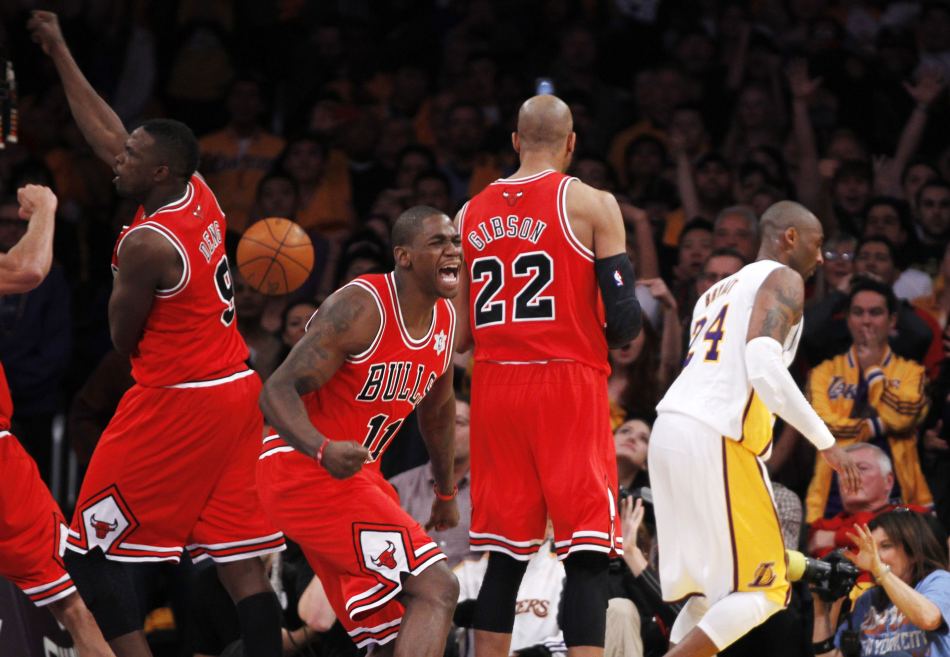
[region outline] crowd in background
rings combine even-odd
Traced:
[[[359,275],[393,268],[388,226],[404,208],[425,203],[452,215],[487,183],[517,168],[510,139],[520,103],[539,90],[552,90],[571,107],[578,144],[570,172],[592,186],[613,192],[620,203],[646,321],[640,338],[611,354],[609,387],[622,484],[647,507],[646,521],[634,523],[645,563],[618,576],[616,598],[634,601],[633,609],[612,603],[610,612],[637,624],[640,652],[661,655],[672,612],[641,582],[652,555],[645,453],[656,404],[688,355],[693,305],[710,287],[757,257],[759,215],[776,200],[795,199],[816,213],[824,227],[823,264],[808,285],[804,332],[793,372],[837,438],[867,460],[864,498],[846,496],[807,441],[779,421],[768,464],[787,541],[818,555],[849,545],[849,528],[905,504],[950,526],[950,248],[950,101],[950,3],[937,1],[829,0],[555,0],[303,1],[91,0],[58,3],[62,28],[80,67],[130,128],[144,118],[167,116],[187,122],[201,139],[201,170],[225,210],[240,330],[250,346],[253,367],[266,379],[302,335],[305,322],[329,292]],[[136,209],[113,192],[111,170],[99,162],[74,126],[58,79],[25,31],[29,1],[0,6],[0,46],[16,65],[19,99],[19,143],[0,150],[0,249],[8,249],[26,230],[16,216],[15,190],[27,181],[50,185],[59,197],[54,267],[46,281],[32,293],[0,298],[0,351],[15,403],[14,430],[68,508],[67,448],[80,473],[121,396],[132,383],[128,361],[111,350],[105,309],[111,288],[110,256],[116,235]],[[265,297],[243,281],[233,263],[240,232],[259,218],[290,217],[306,229],[314,242],[316,267],[302,289],[286,297]],[[383,471],[413,489],[412,474],[427,458],[411,421],[384,457]],[[457,357],[459,397],[467,394],[468,357]],[[282,573],[301,597],[310,574]],[[802,644],[807,652],[811,624],[801,621]]]

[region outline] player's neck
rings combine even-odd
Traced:
[[[522,151],[520,155],[520,164],[519,169],[510,177],[515,178],[521,178],[531,176],[549,169],[554,169],[560,172],[563,172],[561,163],[549,153],[543,152],[528,152]]]
[[[187,183],[183,182],[175,181],[160,185],[151,189],[142,202],[146,215],[150,215],[169,203],[173,202],[180,198],[185,194]]]
[[[396,287],[396,292],[403,321],[406,328],[414,338],[427,332],[432,322],[432,315],[437,298],[424,293],[410,281],[406,280],[407,276],[397,268],[394,275]]]
[[[783,265],[789,266],[789,254],[780,252],[769,248],[764,244],[757,255],[756,261],[766,260],[770,260],[778,262]]]

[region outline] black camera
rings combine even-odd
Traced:
[[[832,602],[848,594],[855,584],[861,571],[846,558],[840,550],[833,551],[821,559],[812,559],[799,552],[788,550],[788,576],[791,581],[805,581],[809,583],[810,589],[826,602]]]

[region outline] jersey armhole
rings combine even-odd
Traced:
[[[584,246],[574,233],[569,220],[567,212],[567,192],[568,188],[573,181],[578,179],[574,177],[565,177],[560,181],[557,196],[557,213],[562,232],[569,245],[582,257],[592,263],[595,259],[595,255],[593,251]]]
[[[170,288],[163,289],[157,288],[154,293],[157,298],[171,298],[180,293],[187,285],[190,279],[190,263],[184,248],[175,236],[162,225],[154,222],[145,222],[132,228],[125,233],[116,248],[116,261],[120,256],[121,246],[130,234],[141,229],[149,229],[165,238],[177,251],[182,262],[182,274],[177,284]]]
[[[386,321],[386,314],[380,297],[378,292],[372,285],[361,280],[357,279],[349,283],[343,287],[355,286],[367,291],[373,299],[377,307],[380,318],[380,324],[376,335],[367,349],[360,353],[351,355],[346,358],[346,362],[354,364],[359,364],[369,359],[374,353],[381,341],[384,332]],[[309,320],[306,328],[309,328]]]
[[[447,309],[449,318],[449,328],[446,346],[446,357],[443,365],[442,374],[445,374],[449,367],[455,350],[454,345],[455,332],[456,328],[457,314],[453,304],[449,299],[442,299]]]
[[[458,213],[458,225],[457,230],[460,237],[464,238],[464,221],[466,213],[470,203],[470,201],[466,201],[461,208]]]

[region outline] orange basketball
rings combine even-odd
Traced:
[[[267,295],[282,295],[294,291],[302,285],[311,273],[314,263],[314,252],[312,243],[306,232],[297,224],[287,219],[274,217],[261,220],[248,227],[242,236],[237,249],[237,266],[244,280],[255,289]]]

